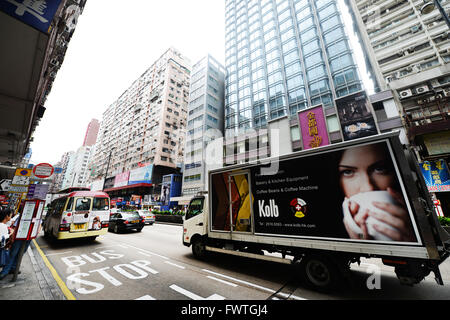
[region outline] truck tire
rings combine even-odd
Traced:
[[[300,263],[300,273],[302,282],[307,286],[311,288],[320,292],[330,292],[337,288],[338,283],[339,285],[340,274],[336,265],[329,259],[325,256],[316,254],[313,254],[304,256]]]
[[[192,252],[195,258],[200,259],[204,259],[206,255],[206,251],[204,242],[203,241],[200,237],[196,238],[192,241]]]

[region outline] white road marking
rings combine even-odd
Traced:
[[[207,278],[218,281],[219,282],[226,284],[230,286],[236,287],[239,286],[235,284],[221,279],[216,278],[212,276],[207,276]]]
[[[169,258],[152,252],[147,250],[136,247],[129,245],[129,247],[134,248],[140,251],[138,251],[138,252],[144,255],[148,256],[150,255],[157,256],[166,260],[170,260]]]
[[[183,266],[178,265],[169,261],[164,261],[165,263],[176,267],[181,269],[185,269],[185,267]]]
[[[113,247],[117,247],[128,248],[128,247],[122,244],[115,244],[117,245],[112,245],[104,246],[96,247],[96,249],[104,248]]]
[[[223,297],[217,294],[214,294],[207,298],[204,298],[193,293],[174,284],[170,286],[170,288],[190,298],[194,300],[225,300],[225,297]]]
[[[271,289],[254,284],[243,280],[238,279],[228,276],[218,273],[211,271],[207,269],[202,269],[202,271],[204,271],[233,281],[242,283],[262,290],[271,293],[276,293],[276,291]],[[279,292],[277,295],[298,300],[307,300],[307,299],[293,295],[290,295]]]
[[[48,257],[49,256],[57,255],[61,255],[71,253],[74,251],[65,251],[67,252],[55,253],[48,254],[44,255]]]
[[[156,300],[156,299],[149,295],[145,295],[141,297],[134,300]]]

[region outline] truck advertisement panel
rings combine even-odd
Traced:
[[[279,171],[274,175],[261,175],[260,167],[252,166],[246,175],[235,175],[231,172],[225,172],[212,175],[212,230],[229,231],[232,225],[234,231],[253,232],[258,235],[271,235],[300,238],[336,240],[409,245],[418,245],[422,244],[404,186],[388,140],[374,142],[327,151],[311,155],[279,161]],[[251,207],[253,214],[253,221],[248,221],[249,211]],[[248,229],[242,228],[242,222],[248,223]],[[249,185],[246,180],[245,176],[249,177]]]

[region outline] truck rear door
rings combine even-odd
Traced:
[[[248,232],[253,233],[253,219],[251,214],[253,205],[253,197],[251,193],[250,177],[249,172],[239,172],[241,173],[230,174],[228,178],[228,198],[230,202],[230,206],[231,232]]]

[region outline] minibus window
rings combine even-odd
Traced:
[[[108,198],[94,198],[93,206],[93,210],[99,211],[102,210],[109,210],[109,203]]]
[[[77,211],[83,211],[90,210],[91,203],[91,199],[89,198],[79,198],[76,200],[76,204],[75,209]]]
[[[66,206],[66,211],[71,211],[73,206],[73,202],[74,198],[70,197]]]

